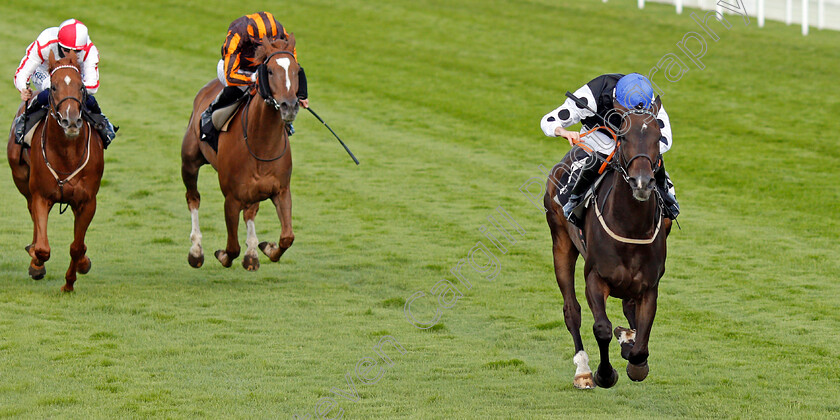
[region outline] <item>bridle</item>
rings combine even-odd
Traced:
[[[270,84],[268,83],[267,64],[272,57],[281,54],[286,54],[292,57],[292,58],[296,63],[296,59],[293,52],[287,51],[276,51],[267,56],[266,59],[260,65],[257,70],[258,76],[258,88],[260,95],[267,104],[275,108],[275,110],[280,110],[280,102],[279,104],[271,91]],[[262,83],[262,81],[266,81],[266,83]]]
[[[273,57],[280,54],[288,54],[296,61],[293,52],[287,51],[276,51],[266,57],[264,61],[258,66],[257,71],[258,76],[257,85],[259,94],[266,104],[278,111],[281,109],[281,105],[276,99],[271,91],[270,85],[268,77],[267,63]],[[286,140],[283,151],[277,156],[272,158],[267,159],[259,157],[254,153],[250,147],[248,140],[247,125],[249,107],[252,96],[249,95],[245,107],[242,120],[242,129],[246,147],[250,155],[259,162],[270,162],[275,161],[281,158],[286,154],[289,144],[288,136],[286,136]]]
[[[67,128],[62,123],[63,117],[59,111],[61,104],[68,100],[74,100],[79,104],[81,112],[84,112],[84,100],[87,93],[85,87],[82,86],[81,91],[82,95],[82,99],[69,95],[55,102],[52,92],[48,96],[50,111],[51,115],[62,128]],[[61,69],[73,69],[81,75],[80,70],[75,66],[71,65],[61,65],[54,68],[50,73],[50,79],[55,72]],[[51,88],[54,92],[55,90]]]
[[[42,155],[45,165],[56,181],[59,189],[60,196],[59,203],[63,203],[63,186],[81,172],[89,162],[90,156],[91,129],[88,126],[87,137],[84,153],[84,158],[76,165],[76,169],[70,172],[65,172],[55,169],[50,163],[47,157],[46,151],[47,141],[45,127],[41,133],[41,147]],[[57,102],[54,102],[52,93],[47,97],[49,98],[51,115],[62,128],[66,128],[61,123],[62,119],[58,109],[63,102],[69,99],[75,100],[79,103],[82,113],[85,110],[83,101],[73,96],[68,96],[63,98]],[[70,65],[62,65],[53,69],[50,74],[50,78],[58,69],[71,68],[81,74],[77,67]],[[67,207],[62,210],[60,205],[59,211],[61,215],[66,211]],[[82,86],[83,98],[86,93],[85,88]],[[67,176],[61,180],[60,176]]]
[[[629,176],[627,171],[634,160],[640,158],[644,158],[648,160],[653,171],[655,173],[661,164],[661,157],[659,154],[656,158],[656,163],[647,153],[639,153],[625,161],[624,155],[619,150],[618,154],[619,156],[618,161],[613,167],[619,172],[628,184],[630,184]],[[622,120],[623,122],[627,115],[633,114],[638,115],[647,115],[651,117],[653,121],[656,121],[656,117],[650,109],[629,109],[621,114]],[[616,151],[620,148],[621,143],[616,138]],[[623,132],[620,139],[625,139]]]

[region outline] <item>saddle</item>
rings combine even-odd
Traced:
[[[229,130],[230,123],[239,110],[245,102],[245,96],[243,98],[227,106],[215,110],[211,115],[212,122],[214,127],[217,132],[225,132]],[[213,148],[214,152],[218,152],[218,133],[205,133],[203,128],[200,126],[201,134],[200,138]],[[216,99],[218,100],[218,95]]]
[[[45,118],[49,111],[45,108],[42,108],[29,115],[24,125],[24,136],[20,139],[15,139],[16,143],[23,145],[23,147],[27,148],[31,147],[32,137],[35,130]]]

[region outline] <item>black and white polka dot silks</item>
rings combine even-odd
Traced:
[[[544,116],[541,120],[541,127],[546,136],[555,137],[555,128],[560,127],[566,128],[583,121],[583,131],[587,131],[597,125],[602,125],[601,121],[589,109],[580,107],[568,97],[562,105]],[[610,110],[613,96],[616,76],[621,75],[603,75],[591,81],[574,92],[574,94],[600,115],[605,115]],[[610,135],[599,132],[595,132],[582,138],[587,145],[600,153],[607,154],[611,153],[615,145]],[[656,116],[662,136],[660,140],[660,153],[664,153],[672,147],[672,134],[669,117],[663,105]],[[599,91],[593,92],[593,86]],[[606,104],[611,105],[608,109]]]

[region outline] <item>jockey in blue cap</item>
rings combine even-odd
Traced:
[[[581,107],[569,98],[559,107],[545,115],[541,121],[541,128],[548,137],[564,137],[573,146],[581,140],[604,159],[614,150],[615,144],[611,136],[603,131],[595,131],[581,138],[580,132],[565,130],[580,121],[585,131],[603,125],[608,118],[613,125],[621,125],[615,119],[618,115],[613,112],[615,102],[628,109],[649,109],[653,104],[655,96],[651,83],[645,76],[637,73],[625,74],[606,74],[595,78],[573,93],[588,107]],[[569,218],[572,212],[580,203],[586,192],[598,178],[599,160],[594,154],[572,166],[576,173],[569,174],[569,183],[571,189],[568,200],[563,206],[565,216]],[[676,200],[673,184],[664,168],[664,160],[655,174],[656,185],[665,203],[666,216],[674,220],[679,213],[679,206]],[[661,132],[660,145],[660,153],[664,154],[672,146],[672,133],[668,116],[662,105],[657,115],[657,121]]]

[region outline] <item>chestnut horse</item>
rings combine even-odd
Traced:
[[[50,52],[49,65],[51,83],[49,116],[33,132],[31,148],[27,149],[15,143],[13,132],[8,141],[7,154],[15,185],[26,199],[34,225],[33,242],[25,248],[31,257],[29,275],[37,281],[46,275],[44,263],[51,257],[47,234],[48,215],[55,203],[67,204],[72,208],[74,215],[74,239],[70,247],[71,262],[65,276],[64,292],[72,291],[77,273],[85,274],[91,269],[91,261],[86,255],[85,234],[96,212],[96,199],[104,169],[103,144],[98,134],[82,117],[86,91],[82,81],[76,53],[72,51],[59,61]],[[17,115],[21,115],[26,105],[25,101],[20,107]]]
[[[622,357],[628,360],[627,373],[630,380],[641,381],[648,375],[648,342],[655,313],[659,280],[664,275],[666,255],[666,240],[672,221],[664,217],[654,190],[654,173],[660,163],[659,141],[661,134],[655,119],[661,104],[658,96],[650,110],[628,110],[615,103],[615,109],[622,114],[622,135],[615,139],[617,145],[609,163],[612,169],[598,186],[594,199],[586,209],[583,233],[565,219],[562,208],[553,199],[557,189],[556,181],[569,166],[571,153],[550,172],[544,203],[552,237],[555,275],[564,300],[564,319],[575,345],[574,363],[578,367],[573,382],[576,388],[611,387],[618,381],[618,375],[609,362],[609,345],[614,332],[620,344]],[[585,296],[595,319],[593,329],[600,352],[600,363],[593,379],[580,335],[581,309],[575,294],[574,275],[576,260],[580,254],[584,257]],[[609,295],[623,300],[623,307],[630,329],[618,327],[614,331],[604,308]]]
[[[218,79],[213,79],[200,90],[195,99],[192,114],[182,145],[182,178],[187,190],[186,198],[192,221],[191,242],[188,261],[191,266],[197,268],[203,264],[204,258],[198,216],[200,197],[197,187],[197,178],[200,167],[208,163],[217,171],[221,189],[225,198],[224,207],[227,230],[227,244],[225,249],[216,251],[215,255],[224,267],[230,267],[240,251],[238,240],[238,214],[243,211],[247,231],[246,250],[242,264],[249,272],[259,269],[258,247],[275,263],[294,241],[291,219],[291,196],[289,186],[292,167],[291,149],[285,125],[294,121],[299,109],[297,95],[299,66],[294,56],[295,37],[290,34],[287,40],[264,40],[254,56],[258,62],[262,62],[255,88],[263,99],[255,97],[253,90],[245,103],[229,123],[229,131],[219,132],[217,153],[205,142],[200,141],[200,116],[223,88]],[[281,235],[278,243],[258,242],[254,222],[260,201],[271,198],[281,222]]]

